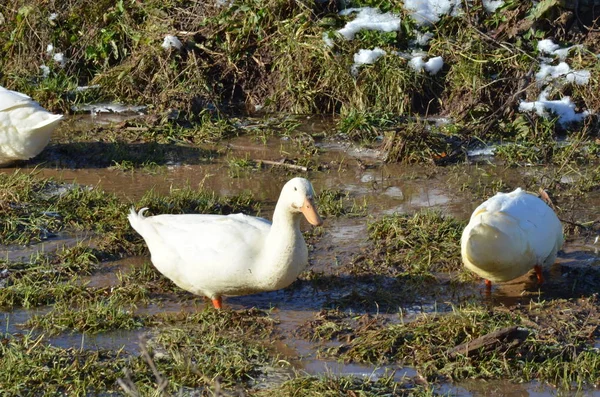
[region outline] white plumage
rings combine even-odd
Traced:
[[[133,228],[144,238],[151,254],[151,260],[158,270],[184,290],[211,298],[215,307],[221,308],[221,296],[233,296],[280,289],[290,285],[305,267],[308,261],[308,251],[299,226],[302,213],[312,225],[321,225],[322,221],[314,206],[312,185],[305,178],[293,178],[284,185],[275,209],[272,223],[262,218],[236,214],[226,216],[198,214],[143,216],[144,208],[137,214],[133,209],[128,217]]]
[[[563,243],[562,225],[553,210],[539,198],[519,188],[509,193],[498,193],[476,208],[463,232],[461,240],[461,252],[464,266],[485,279],[488,287],[494,282],[504,282],[518,277],[535,268],[541,283],[541,267],[553,264]]]
[[[50,113],[27,95],[0,87],[0,165],[6,165],[16,160],[27,160],[39,154],[49,142],[50,136],[63,116]]]

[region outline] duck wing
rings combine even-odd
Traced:
[[[9,90],[3,87],[0,87],[0,111],[4,111],[8,110],[12,108],[18,107],[33,101],[30,97],[25,94],[18,92]]]
[[[265,219],[239,214],[234,214],[225,216],[219,215],[188,214],[184,215],[160,215],[142,219],[145,226],[140,233],[146,240],[151,251],[154,260],[158,259],[156,252],[164,252],[171,260],[175,260],[187,266],[200,263],[212,266],[221,266],[226,267],[254,260],[263,248],[265,239],[271,227],[271,223]]]

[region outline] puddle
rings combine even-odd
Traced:
[[[528,397],[557,396],[566,395],[557,392],[554,388],[534,382],[522,384],[513,383],[505,381],[475,380],[467,380],[454,385],[446,385],[435,390],[442,395],[448,395],[458,397]],[[579,396],[600,396],[600,393],[595,391],[578,393],[574,392],[567,394],[574,397]]]
[[[311,375],[328,374],[338,376],[355,376],[364,378],[375,381],[384,377],[389,377],[392,373],[394,381],[400,382],[406,377],[411,378],[418,375],[414,369],[403,367],[386,366],[380,367],[375,367],[368,365],[364,365],[353,363],[347,363],[323,360],[309,360],[303,362],[300,368]]]
[[[2,259],[12,262],[29,262],[31,258],[41,254],[55,252],[72,247],[84,242],[88,242],[91,243],[92,238],[89,234],[85,233],[74,234],[70,233],[60,233],[50,237],[42,242],[25,247],[21,246],[0,246],[0,254]]]
[[[318,143],[324,152],[317,160],[319,164],[344,164],[327,172],[294,173],[307,176],[317,189],[343,189],[360,203],[367,203],[367,217],[355,218],[346,217],[326,219],[323,232],[311,252],[311,270],[332,275],[339,264],[346,262],[366,245],[367,223],[373,217],[395,213],[413,212],[423,208],[438,208],[461,219],[467,219],[477,203],[468,200],[448,182],[448,170],[431,171],[429,166],[408,166],[379,163],[377,150],[360,149],[337,143]],[[46,168],[43,164],[25,164],[23,168],[34,167],[40,176],[97,187],[131,200],[137,200],[151,189],[164,195],[171,189],[187,186],[201,186],[222,195],[231,195],[247,190],[264,203],[261,215],[269,218],[282,186],[291,176],[285,172],[250,172],[239,178],[229,177],[227,161],[230,157],[279,161],[282,150],[293,150],[284,140],[271,139],[264,145],[251,138],[243,137],[227,142],[217,150],[220,154],[200,164],[169,165],[154,173],[142,170],[122,171],[116,169],[90,167],[71,169]],[[225,305],[233,309],[253,307],[271,311],[280,322],[279,331],[285,336],[278,349],[287,356],[294,357],[294,368],[313,374],[326,373],[363,376],[372,379],[394,372],[394,378],[413,377],[417,375],[411,368],[382,367],[334,362],[315,358],[316,345],[294,336],[296,329],[308,321],[330,300],[349,292],[343,289],[318,288],[307,282],[299,282],[284,290],[246,296],[226,298]],[[557,286],[564,286],[565,274],[600,265],[598,254],[599,244],[582,240],[567,244],[556,265],[546,273],[549,287],[537,288],[531,273],[509,283],[495,285],[491,298],[494,305],[512,306],[551,292]],[[459,396],[546,396],[554,394],[554,389],[533,383],[520,385],[504,382],[469,381],[453,385],[443,385],[435,392]],[[138,336],[147,330],[105,333],[96,335],[69,334],[49,339],[51,343],[62,347],[124,349],[135,354],[138,350]],[[38,252],[47,252],[75,245],[82,241],[91,240],[91,236],[62,234],[30,247],[3,247],[2,256],[10,261],[27,260]],[[118,284],[117,273],[141,265],[148,257],[136,257],[102,264],[99,271],[85,280],[92,288]],[[25,332],[14,324],[24,323],[36,311],[15,310],[10,313],[0,313],[1,325],[6,332]],[[442,312],[449,309],[448,301],[425,301],[409,305],[402,311],[406,317],[425,312]],[[167,302],[138,308],[142,312],[151,314],[160,311],[200,310],[203,306],[196,303]],[[521,170],[507,170],[507,180],[522,180]],[[371,162],[366,170],[357,159]],[[16,169],[4,168],[0,172],[13,173]],[[473,170],[466,164],[462,172],[468,173]],[[104,116],[100,115],[95,119],[106,123]],[[590,212],[596,211],[594,206],[586,206]]]

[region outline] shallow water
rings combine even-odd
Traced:
[[[331,217],[325,221],[324,233],[316,242],[310,258],[310,269],[327,274],[335,273],[336,266],[347,261],[365,246],[368,220],[386,214],[412,212],[422,208],[434,207],[465,220],[478,203],[467,198],[454,181],[459,174],[471,174],[485,166],[466,165],[437,169],[427,166],[405,166],[378,162],[376,151],[350,149],[347,145],[328,142],[320,145],[322,152],[317,158],[317,164],[328,167],[328,171],[299,173],[310,178],[317,191],[324,189],[342,189],[359,203],[366,203],[368,217]],[[264,203],[261,215],[269,218],[283,183],[289,178],[289,174],[280,169],[252,171],[237,178],[230,177],[227,159],[232,158],[279,161],[282,153],[294,150],[287,140],[270,139],[265,143],[243,136],[211,149],[224,153],[203,164],[186,164],[185,159],[161,169],[157,174],[142,170],[127,171],[105,168],[54,169],[40,164],[25,165],[21,168],[35,167],[40,176],[97,187],[131,200],[140,199],[150,188],[161,194],[183,186],[203,187],[223,195],[231,195],[247,190]],[[394,370],[397,377],[417,375],[411,368],[377,367],[321,360],[314,355],[318,346],[293,335],[296,329],[314,317],[328,301],[349,292],[342,288],[335,290],[314,287],[307,283],[298,283],[284,290],[247,296],[227,298],[225,304],[234,309],[253,307],[273,310],[272,315],[280,321],[280,331],[284,336],[278,350],[298,369],[312,374],[325,373],[377,377]],[[462,396],[542,396],[553,395],[553,388],[536,384],[516,385],[505,382],[472,381],[453,385],[443,385],[438,392]],[[50,340],[52,344],[63,347],[123,349],[136,354],[139,336],[146,330],[111,332],[93,336],[78,334],[61,335]],[[591,241],[581,240],[567,243],[557,263],[547,274],[547,278],[559,284],[565,274],[578,268],[599,266],[598,246]],[[512,306],[543,295],[550,296],[553,292],[536,286],[530,274],[511,282],[495,286],[490,299],[494,305]],[[64,234],[30,247],[4,247],[0,254],[10,260],[25,260],[40,251],[46,252],[87,240],[93,241],[93,236]],[[116,273],[141,264],[150,259],[142,257],[101,264],[101,270],[84,281],[95,287],[117,285]],[[36,312],[23,310],[3,314],[2,324],[8,332],[23,332],[18,326]],[[425,299],[402,308],[405,315],[444,310],[444,303]],[[202,310],[201,305],[182,306],[180,302],[160,302],[162,304],[140,309],[149,312],[159,311]],[[585,214],[589,220],[596,217],[600,197],[591,195],[581,205],[578,215]],[[503,179],[515,183],[535,171],[501,170]],[[473,286],[473,291],[466,292],[476,294],[484,287]],[[0,172],[11,173],[16,169],[4,168]],[[45,150],[55,150],[52,145]]]

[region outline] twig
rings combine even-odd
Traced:
[[[300,170],[305,172],[309,169],[306,167],[293,164],[286,163],[282,161],[274,161],[258,159],[259,160],[254,160],[255,162],[260,163],[265,163],[263,164],[282,166],[293,169]]]
[[[131,378],[130,371],[127,367],[124,368],[125,378],[118,378],[117,381],[118,384],[123,390],[126,394],[132,397],[140,397],[140,394],[135,384]]]
[[[476,353],[479,349],[484,348],[486,351],[494,349],[504,344],[508,345],[510,347],[517,345],[523,342],[526,338],[528,331],[520,329],[516,326],[512,326],[510,327],[506,327],[487,334],[468,342],[459,345],[447,351],[448,357],[452,359],[462,355],[468,356],[470,354]]]
[[[161,395],[168,396],[165,391],[169,384],[168,379],[163,376],[158,370],[146,346],[146,342],[143,336],[140,336],[139,341],[141,356],[151,369],[155,377],[157,385],[156,395]],[[131,378],[129,369],[125,368],[124,370],[125,374],[125,379],[121,378],[117,379],[117,382],[124,391],[132,397],[137,397],[141,396],[135,385],[135,384]]]

